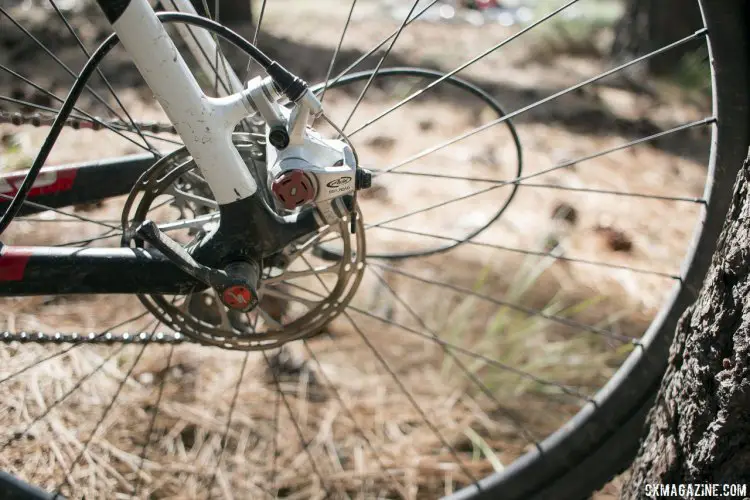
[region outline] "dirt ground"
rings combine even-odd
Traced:
[[[413,234],[430,233],[459,240],[492,220],[509,199],[498,220],[468,244],[437,256],[391,262],[372,259],[352,305],[392,324],[353,311],[333,321],[325,334],[291,350],[307,362],[302,369],[268,370],[263,353],[246,354],[193,345],[75,349],[5,383],[0,400],[4,440],[39,420],[24,440],[16,439],[0,453],[0,466],[53,488],[79,453],[83,459],[68,479],[77,494],[99,497],[108,490],[128,499],[130,484],[140,483],[137,495],[152,498],[203,498],[207,489],[226,498],[264,498],[274,488],[283,498],[318,498],[329,488],[360,498],[433,498],[510,463],[531,446],[528,436],[541,440],[577,412],[582,401],[561,391],[556,383],[590,396],[610,378],[630,349],[625,339],[642,336],[675,281],[702,206],[694,201],[704,190],[709,131],[699,127],[589,160],[626,142],[708,116],[707,104],[665,82],[654,83],[650,93],[632,91],[612,78],[534,108],[512,120],[522,148],[521,164],[508,124],[500,124],[379,177],[359,198],[365,224],[375,224],[485,189],[494,181],[530,177],[518,186],[508,185],[366,231],[368,252],[419,251],[447,242]],[[499,118],[489,105],[446,82],[351,137],[363,166],[384,169]],[[506,112],[516,110],[610,68],[608,59],[562,50],[541,34],[524,43],[512,43],[457,75],[489,93]],[[311,82],[322,81],[348,12],[339,2],[273,1],[265,14],[259,46]],[[128,318],[142,308],[135,297],[45,297],[1,299],[0,330],[95,332]],[[414,23],[401,34],[384,66],[414,66],[448,70],[519,30],[519,26]],[[46,211],[32,220],[16,221],[2,238],[5,244],[58,244],[102,235],[102,228]],[[356,9],[336,67],[340,70],[399,25],[379,1],[369,0]],[[51,165],[138,152],[139,148],[107,132],[65,130],[47,162]],[[122,53],[116,52],[101,66],[132,115],[141,121],[166,119]],[[63,95],[69,83],[62,70],[43,67],[41,53],[2,25],[5,48],[0,60]],[[556,384],[541,384],[472,358],[461,358],[493,393],[491,400],[462,376],[456,361],[436,344],[391,323],[428,332]],[[352,131],[408,95],[424,79],[387,77],[374,82],[346,131]],[[0,125],[5,140],[2,158],[8,170],[31,159],[48,129]],[[343,123],[366,82],[362,81],[328,91],[323,103],[335,123]],[[50,347],[13,345],[0,349],[0,379],[43,356]],[[100,220],[119,220],[123,199],[112,199],[97,207],[76,207],[76,213]],[[32,9],[26,18],[49,40],[72,41],[61,32],[46,27],[47,15]],[[82,12],[71,18],[89,47],[103,35]],[[544,315],[561,317],[612,332],[609,338],[544,319]],[[33,100],[40,96],[3,78],[1,94]],[[83,61],[73,45],[58,44],[60,57],[77,69]],[[622,477],[607,485],[595,498],[615,498]],[[117,331],[150,331],[146,318]],[[81,105],[104,113],[89,95]],[[103,239],[92,246],[116,246],[117,239]],[[449,453],[447,442],[462,454],[460,463]],[[251,39],[252,27],[237,28]],[[522,304],[526,312],[501,305]],[[425,423],[424,413],[439,432]]]

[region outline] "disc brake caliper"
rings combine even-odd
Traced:
[[[326,139],[307,125],[309,120],[322,114],[321,104],[312,92],[308,90],[291,110],[277,104],[278,97],[270,80],[258,77],[248,82],[250,101],[267,123],[266,162],[268,166],[268,186],[280,208],[291,211],[307,205],[314,205],[323,224],[331,224],[354,212],[354,197],[357,190],[369,187],[371,175],[367,170],[359,168],[351,148],[346,141]]]

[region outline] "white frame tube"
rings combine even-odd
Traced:
[[[257,191],[257,185],[231,140],[232,131],[239,121],[253,112],[246,97],[247,90],[226,97],[212,98],[204,94],[187,65],[147,0],[130,0],[124,11],[112,24],[122,44],[172,122],[210,187],[218,204],[226,204],[249,197]],[[193,29],[197,33],[204,29]]]

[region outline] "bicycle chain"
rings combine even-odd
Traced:
[[[100,333],[91,332],[87,334],[57,332],[53,334],[49,334],[42,332],[13,332],[5,331],[0,333],[0,342],[8,344],[13,342],[47,344],[77,344],[81,343],[110,345],[115,344],[143,344],[147,343],[168,344],[179,344],[187,342],[195,343],[191,339],[179,333],[173,332],[168,333],[162,332],[145,332],[114,334],[110,332]]]
[[[155,122],[127,122],[120,120],[105,120],[98,117],[88,118],[77,118],[68,118],[65,122],[65,126],[75,129],[88,129],[96,131],[103,130],[110,130],[138,132],[139,131],[153,133],[177,133],[171,124]],[[18,112],[10,112],[0,110],[0,124],[11,124],[16,126],[31,125],[35,127],[47,126],[51,126],[57,116],[53,114],[43,114],[39,113],[25,114]]]

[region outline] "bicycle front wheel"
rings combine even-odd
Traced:
[[[132,225],[152,218],[185,246],[212,228],[218,217],[217,204],[191,158],[122,49],[116,46],[101,64],[52,151],[47,167],[2,239],[0,250],[0,394],[0,494],[36,499],[58,493],[71,498],[475,498],[534,499],[585,498],[627,467],[637,448],[642,425],[660,381],[677,319],[699,290],[727,211],[732,184],[748,147],[747,5],[742,1],[700,0],[704,25],[666,45],[614,65],[583,40],[567,46],[550,37],[564,29],[568,36],[599,9],[586,9],[586,0],[562,2],[548,10],[499,10],[477,14],[443,2],[409,2],[405,9],[354,0],[345,7],[327,2],[253,5],[258,25],[237,30],[273,57],[312,82],[335,129],[317,121],[312,127],[328,138],[343,131],[374,178],[372,187],[358,194],[359,225],[352,235],[347,220],[290,245],[278,259],[264,263],[259,310],[246,318],[234,316],[209,292],[182,289],[156,294],[135,288],[133,294],[68,294],[79,288],[74,275],[104,293],[108,284],[84,268],[68,269],[63,263],[92,249],[119,248]],[[9,50],[0,57],[0,129],[3,133],[0,211],[12,200],[79,66],[109,31],[94,5],[51,2],[51,9],[25,4],[0,7],[0,40]],[[258,69],[241,50],[194,27],[169,26],[207,95],[225,95]],[[248,119],[235,131],[235,145],[260,185],[266,184],[264,123]],[[689,46],[690,77],[629,83],[639,65]],[[42,258],[61,258],[46,287],[26,288]],[[605,39],[612,29],[599,18],[583,26]],[[210,54],[194,50],[200,39],[214,40],[220,50]],[[448,23],[478,16],[514,23]],[[37,258],[32,249],[58,247]],[[163,7],[178,10],[181,2],[168,0]]]

